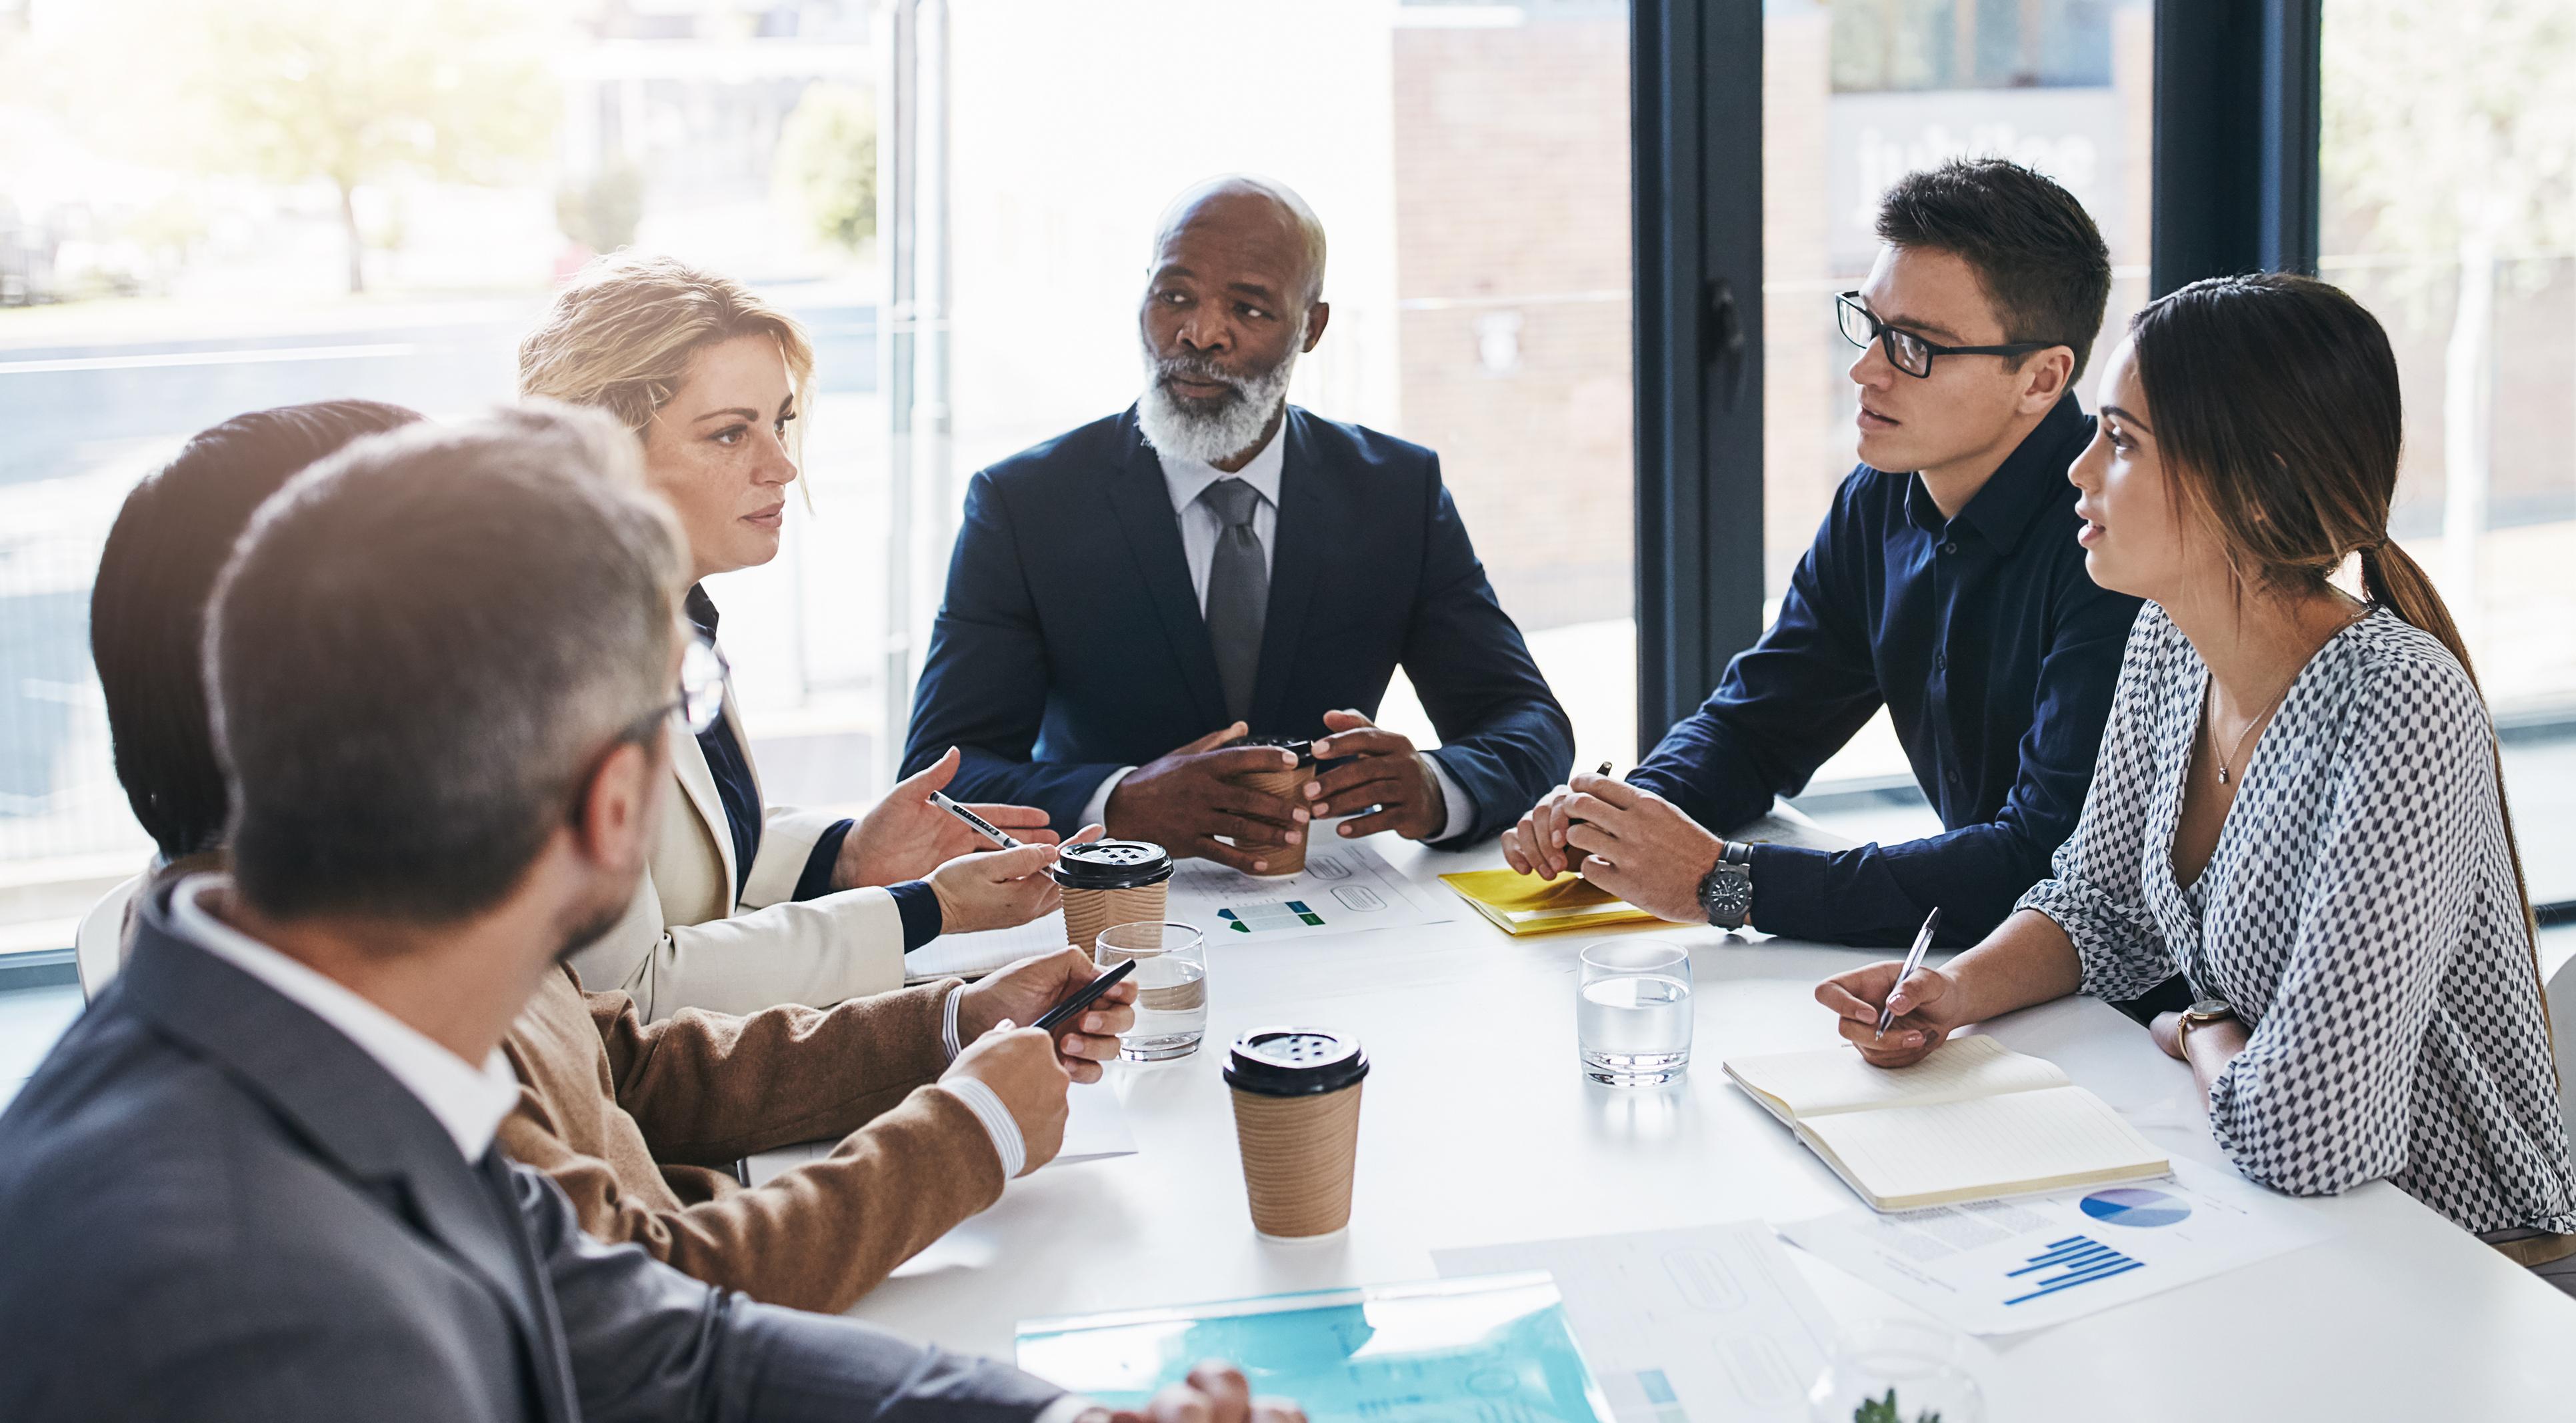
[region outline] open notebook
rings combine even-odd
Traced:
[[[1903,1210],[2089,1186],[2170,1174],[2170,1160],[2097,1096],[2073,1084],[2054,1063],[2010,1051],[1988,1036],[1955,1037],[1915,1067],[1892,1070],[1872,1067],[1847,1047],[1729,1059],[1723,1068],[1750,1096],[1786,1123],[1875,1210]]]

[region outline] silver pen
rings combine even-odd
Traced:
[[[931,803],[955,817],[971,829],[989,839],[1003,849],[1019,849],[1022,843],[985,820],[962,804],[938,791],[933,791],[930,796]]]
[[[1919,931],[1905,960],[1897,979],[1890,989],[1888,1002],[1883,1005],[1877,1024],[1875,1038],[1881,1038],[1894,1021],[1895,1015],[1891,1005],[1897,989],[1920,967],[1932,940],[1941,916],[1940,908],[1936,906],[1930,913]]]

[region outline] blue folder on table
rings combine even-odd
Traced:
[[[1420,1283],[1308,1292],[1237,1301],[1022,1322],[1017,1333],[1019,1367],[1112,1407],[1139,1405],[1204,1359],[1232,1359],[1244,1368],[1256,1393],[1293,1397],[1316,1423],[1611,1423],[1611,1413],[1573,1338],[1557,1287],[1545,1271]]]

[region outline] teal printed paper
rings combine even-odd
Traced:
[[[1019,1367],[1112,1407],[1139,1405],[1204,1359],[1231,1359],[1243,1366],[1257,1393],[1293,1397],[1314,1423],[1610,1423],[1611,1415],[1573,1337],[1551,1275],[1535,1272],[1400,1286],[1310,1292],[1215,1304],[1023,1322],[1017,1335]]]

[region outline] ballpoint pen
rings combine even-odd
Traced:
[[[1883,1004],[1876,1028],[1875,1038],[1882,1038],[1893,1022],[1895,1015],[1891,1005],[1896,991],[1921,965],[1941,917],[1941,910],[1936,905],[1921,927],[1895,982],[1890,988],[1888,1004]]]
[[[1022,843],[941,792],[933,791],[930,797],[931,803],[955,817],[971,829],[991,840],[1002,849],[1020,848]]]

